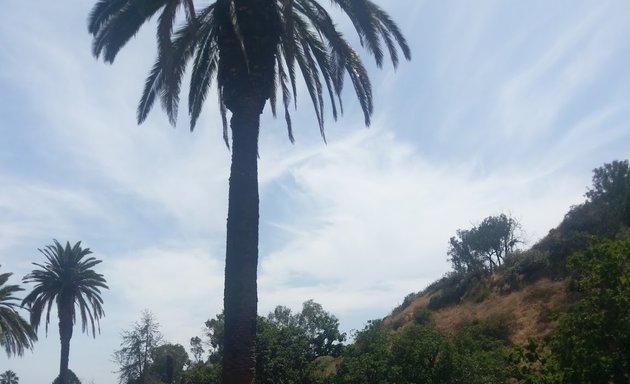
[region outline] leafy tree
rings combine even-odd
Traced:
[[[519,224],[515,219],[503,214],[487,217],[478,225],[469,230],[457,230],[457,235],[449,240],[450,246],[448,252],[449,257],[454,269],[459,272],[474,272],[487,271],[492,272],[501,265],[508,254],[514,251],[516,247],[521,241],[518,234]]]
[[[312,357],[325,356],[337,356],[341,349],[342,344],[345,339],[345,335],[339,331],[339,322],[336,317],[323,309],[322,305],[317,303],[312,300],[309,300],[303,303],[303,307],[301,312],[297,317],[298,324],[303,329],[310,340],[311,350]]]
[[[267,318],[259,317],[257,335],[257,349],[256,384],[272,384],[276,383],[297,384],[306,383],[308,379],[308,372],[306,368],[311,360],[311,347],[309,338],[303,330],[294,323],[283,325],[271,321]]]
[[[621,205],[627,205],[630,200],[630,165],[628,160],[620,161],[616,160],[610,163],[607,163],[600,167],[593,170],[592,186],[586,194],[590,202],[602,200],[606,200],[613,203],[617,202]]]
[[[45,328],[47,333],[50,320],[50,313],[51,307],[55,302],[59,321],[59,330],[61,345],[60,370],[59,376],[62,384],[67,384],[70,343],[76,318],[76,306],[80,315],[82,326],[82,331],[89,333],[88,325],[91,325],[91,334],[95,337],[97,326],[100,333],[99,319],[105,315],[102,306],[101,289],[108,289],[104,277],[92,269],[102,261],[92,257],[86,257],[92,253],[89,248],[82,249],[80,241],[71,247],[69,241],[64,248],[57,240],[53,240],[54,244],[38,250],[46,257],[46,264],[32,263],[39,268],[26,275],[23,279],[24,283],[35,283],[34,289],[24,298],[22,304],[30,308],[30,321],[33,328],[37,330],[43,313],[46,312]]]
[[[180,382],[184,368],[189,362],[188,355],[184,347],[179,344],[170,344],[169,343],[160,345],[153,349],[151,358],[152,362],[150,368],[151,376],[159,379],[161,382],[169,384]]]
[[[145,384],[150,383],[155,380],[150,369],[154,361],[154,352],[162,343],[162,335],[159,330],[159,325],[151,312],[145,310],[142,314],[141,320],[135,323],[131,331],[123,331],[122,336],[121,348],[114,352],[113,358],[115,363],[119,366],[118,374],[120,384]]]
[[[384,384],[393,383],[394,378],[393,359],[390,347],[390,332],[382,326],[382,320],[374,320],[369,322],[364,328],[355,335],[355,343],[345,348],[341,364],[336,375],[337,381],[341,384],[361,384],[365,383]]]
[[[277,93],[281,94],[290,141],[293,137],[289,109],[291,97],[296,98],[296,70],[300,70],[313,104],[320,131],[324,135],[324,92],[329,94],[333,117],[337,117],[345,74],[349,76],[364,114],[365,124],[369,125],[373,107],[371,86],[367,72],[359,57],[335,26],[327,10],[315,0],[217,0],[195,10],[194,0],[98,0],[89,16],[88,28],[93,37],[93,53],[111,64],[119,51],[152,16],[159,12],[157,60],[150,72],[138,108],[138,122],[144,121],[156,98],[160,99],[172,124],[176,121],[181,81],[187,63],[192,60],[192,72],[188,106],[193,130],[212,80],[216,79],[226,144],[228,140],[226,110],[231,111],[232,157],[229,185],[224,303],[225,317],[225,332],[223,378],[224,383],[251,383],[255,375],[255,335],[256,331],[259,206],[257,168],[260,115],[268,99],[275,114]],[[398,47],[409,60],[410,51],[404,38],[396,25],[384,11],[370,0],[332,0],[334,4],[348,15],[362,42],[375,59],[378,66],[382,66],[384,55],[382,47],[384,42],[395,67],[398,62]],[[186,11],[186,24],[173,33],[177,12],[181,7]]]
[[[511,364],[514,368],[512,372],[512,378],[520,383],[527,384],[560,384],[562,381],[562,372],[560,369],[557,358],[553,353],[548,343],[540,341],[530,338],[525,345],[517,345],[512,349]]]
[[[197,336],[190,338],[190,345],[192,354],[193,352],[194,362],[196,363],[200,362],[202,359],[202,357],[205,352],[203,345],[202,339]]]
[[[569,267],[574,277],[570,288],[581,297],[572,309],[561,321],[553,340],[552,347],[558,355],[560,365],[564,374],[564,383],[620,383],[630,381],[630,239],[616,241],[605,240],[591,246],[584,252],[574,254],[569,259]]]
[[[0,374],[0,384],[19,384],[19,378],[16,374],[16,373],[10,370],[8,370]]]
[[[429,326],[414,325],[404,330],[400,336],[393,342],[392,349],[392,355],[393,361],[397,368],[396,370],[397,376],[395,382],[402,384],[411,383],[441,384],[449,382],[450,376],[453,370],[450,354],[447,352],[448,346],[446,338],[440,335],[436,330]]]
[[[452,347],[450,351],[452,361],[450,363],[452,368],[451,377],[451,382],[458,383],[480,384],[495,383],[505,383],[511,372],[510,350],[507,345],[506,327],[501,324],[487,324],[476,321],[473,324],[460,330],[451,340]]]
[[[5,285],[12,273],[0,273],[0,346],[4,347],[8,356],[15,355],[21,356],[25,349],[32,349],[33,343],[37,338],[36,334],[28,323],[17,311],[18,304],[16,303],[19,299],[14,296],[15,293],[24,290],[17,285]]]
[[[325,311],[321,305],[310,300],[303,303],[303,307],[300,313],[293,314],[289,308],[282,306],[278,306],[266,317],[258,317],[257,328],[257,373],[255,382],[259,384],[284,383],[309,383],[313,381],[316,369],[312,367],[315,360],[327,356],[337,356],[341,350],[345,335],[338,330],[339,323],[336,317]],[[206,321],[206,335],[212,348],[208,362],[213,368],[220,364],[224,349],[222,336],[224,328],[224,315],[218,315],[213,319]]]

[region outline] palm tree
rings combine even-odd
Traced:
[[[32,349],[33,342],[37,340],[36,334],[26,320],[22,318],[15,308],[20,306],[16,303],[19,299],[13,295],[17,292],[24,290],[16,285],[5,285],[12,273],[2,273],[0,276],[0,346],[4,347],[8,356],[15,355],[21,356],[26,348]]]
[[[16,373],[10,370],[8,370],[1,374],[0,375],[0,384],[19,384],[19,378],[16,374]]]
[[[95,337],[97,326],[100,333],[100,326],[99,319],[105,315],[102,307],[101,288],[108,289],[103,275],[96,273],[92,268],[102,261],[95,258],[86,256],[92,253],[89,248],[82,249],[80,241],[71,247],[69,241],[64,248],[57,240],[53,240],[54,244],[38,250],[48,259],[45,264],[32,263],[38,267],[23,278],[24,283],[35,283],[33,290],[25,297],[22,304],[28,306],[31,312],[30,321],[33,328],[37,330],[43,313],[46,311],[45,327],[47,334],[51,308],[55,302],[59,321],[59,330],[61,345],[60,370],[59,376],[61,383],[66,384],[68,380],[68,370],[70,342],[76,317],[75,305],[78,307],[82,324],[82,331],[89,334],[88,325],[91,325],[91,334]]]
[[[359,56],[338,30],[327,10],[315,0],[217,0],[196,10],[193,0],[98,0],[89,17],[88,28],[93,37],[93,53],[97,58],[102,55],[106,62],[112,63],[119,51],[152,16],[159,14],[157,25],[158,52],[156,61],[149,73],[137,111],[138,123],[144,122],[157,96],[173,125],[176,121],[181,81],[187,64],[192,61],[192,68],[188,106],[192,130],[195,126],[212,80],[216,78],[220,110],[223,119],[223,137],[229,147],[226,111],[231,111],[232,157],[229,185],[224,302],[225,327],[223,383],[253,383],[255,362],[255,331],[256,327],[259,202],[257,173],[259,118],[268,99],[275,116],[278,96],[282,98],[289,139],[293,141],[292,126],[289,111],[292,99],[296,99],[298,70],[304,80],[312,102],[320,131],[324,139],[324,94],[329,98],[333,117],[342,112],[341,95],[346,73],[351,81],[364,114],[365,124],[369,125],[373,107],[371,86],[367,72]],[[398,49],[402,50],[404,57],[410,59],[409,47],[397,26],[384,11],[370,0],[331,0],[332,4],[348,15],[364,46],[374,57],[378,66],[382,66],[384,57],[383,44],[388,51],[394,66],[398,65]],[[179,9],[185,10],[185,24],[173,31]]]

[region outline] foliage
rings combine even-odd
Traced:
[[[572,309],[561,321],[552,345],[554,350],[558,355],[560,365],[565,375],[565,383],[620,383],[630,381],[630,239],[617,241],[604,240],[593,245],[584,252],[573,254],[569,260],[569,267],[574,277],[570,288],[581,297]]]
[[[514,368],[512,372],[512,377],[520,383],[527,384],[561,384],[563,376],[556,357],[547,343],[536,340],[530,337],[524,346],[515,346],[512,351],[511,360],[511,364]]]
[[[393,378],[391,349],[389,348],[391,332],[384,328],[381,320],[374,320],[369,322],[364,328],[355,335],[355,342],[344,350],[342,362],[337,373],[336,379],[339,384],[361,384],[365,383],[384,384],[391,383]]]
[[[509,363],[510,351],[507,342],[504,324],[489,324],[475,321],[473,324],[463,329],[453,337],[451,354],[453,360],[451,364],[453,382],[460,383],[504,383],[510,375],[511,367]]]
[[[339,355],[343,346],[345,335],[338,330],[339,322],[337,318],[324,310],[322,306],[311,299],[303,303],[302,311],[294,315],[288,307],[278,306],[266,317],[258,317],[257,326],[257,342],[256,383],[309,383],[315,381],[317,372],[315,361],[322,357]],[[205,322],[206,329],[205,334],[208,339],[211,348],[208,364],[212,369],[200,368],[195,368],[211,377],[211,370],[222,362],[224,319],[222,314]]]
[[[12,274],[13,273],[0,273],[0,346],[4,347],[8,356],[15,355],[21,356],[25,349],[32,349],[33,342],[37,340],[37,335],[28,323],[17,311],[19,299],[13,294],[24,290],[17,285],[5,285]]]
[[[429,326],[414,325],[407,328],[395,339],[391,348],[392,361],[395,366],[393,370],[395,378],[394,382],[402,384],[422,383],[435,384],[448,382],[453,369],[449,353],[444,351],[448,349],[446,338],[441,335],[433,328]]]
[[[547,236],[532,248],[549,252],[552,271],[555,275],[566,275],[566,259],[575,252],[582,251],[588,247],[595,238],[615,239],[626,229],[630,226],[630,173],[628,160],[622,161],[613,161],[593,170],[593,184],[586,193],[587,200],[583,203],[572,207],[557,228],[551,230]]]
[[[174,344],[166,343],[155,347],[151,352],[151,358],[152,362],[149,369],[151,378],[153,377],[166,384],[178,383],[180,382],[185,365],[189,364],[188,354],[183,346],[179,344]]]
[[[8,370],[0,374],[0,384],[19,384],[19,378],[16,374],[16,373],[10,370]]]
[[[432,310],[436,310],[447,306],[459,303],[464,297],[474,286],[480,282],[483,276],[479,273],[471,272],[461,272],[453,271],[441,280],[440,286],[441,286],[440,290],[433,295],[430,300],[427,307]]]
[[[550,270],[550,258],[548,252],[534,249],[530,249],[522,252],[518,251],[510,254],[506,257],[503,269],[505,281],[508,289],[520,289],[524,283],[533,282],[539,278],[549,274]]]
[[[485,271],[492,272],[501,265],[507,255],[515,250],[517,244],[521,242],[517,232],[519,228],[518,221],[501,213],[500,215],[487,217],[477,226],[469,230],[457,230],[457,235],[449,240],[450,246],[448,252],[449,257],[455,271],[462,272],[468,272]]]
[[[142,314],[141,320],[133,325],[132,329],[127,331],[123,331],[122,336],[121,348],[114,352],[113,359],[119,368],[117,372],[119,377],[119,384],[143,384],[150,383],[155,380],[154,375],[150,368],[154,362],[154,352],[162,343],[162,335],[159,330],[159,324],[152,313],[145,310]]]
[[[192,354],[193,352],[194,362],[196,363],[200,362],[205,351],[203,347],[203,344],[202,339],[197,336],[190,338],[190,347]]]
[[[76,375],[72,370],[68,369],[67,381],[65,382],[68,384],[81,384],[81,382]],[[58,376],[53,382],[52,384],[62,384],[61,376]]]

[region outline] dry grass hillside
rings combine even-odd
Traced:
[[[554,314],[566,311],[569,300],[567,292],[567,280],[555,281],[548,278],[542,278],[515,291],[503,293],[498,288],[490,289],[483,299],[475,298],[465,298],[458,304],[432,311],[427,308],[431,297],[440,293],[439,291],[426,294],[417,298],[400,312],[389,316],[384,319],[384,325],[394,329],[401,329],[417,322],[417,317],[428,316],[438,330],[445,334],[452,334],[463,327],[477,320],[482,322],[507,326],[509,335],[509,340],[513,343],[519,344],[525,342],[528,337],[543,337],[553,330],[557,323]],[[492,276],[491,280],[500,282],[500,276]]]

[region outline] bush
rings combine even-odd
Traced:
[[[505,281],[509,289],[519,289],[523,282],[532,282],[544,276],[552,275],[550,265],[549,252],[538,250],[531,250],[514,253],[507,257],[503,267],[504,271]]]
[[[422,325],[423,325],[427,324],[430,320],[432,313],[428,308],[422,307],[417,309],[416,309],[414,313],[414,320],[415,324]]]

